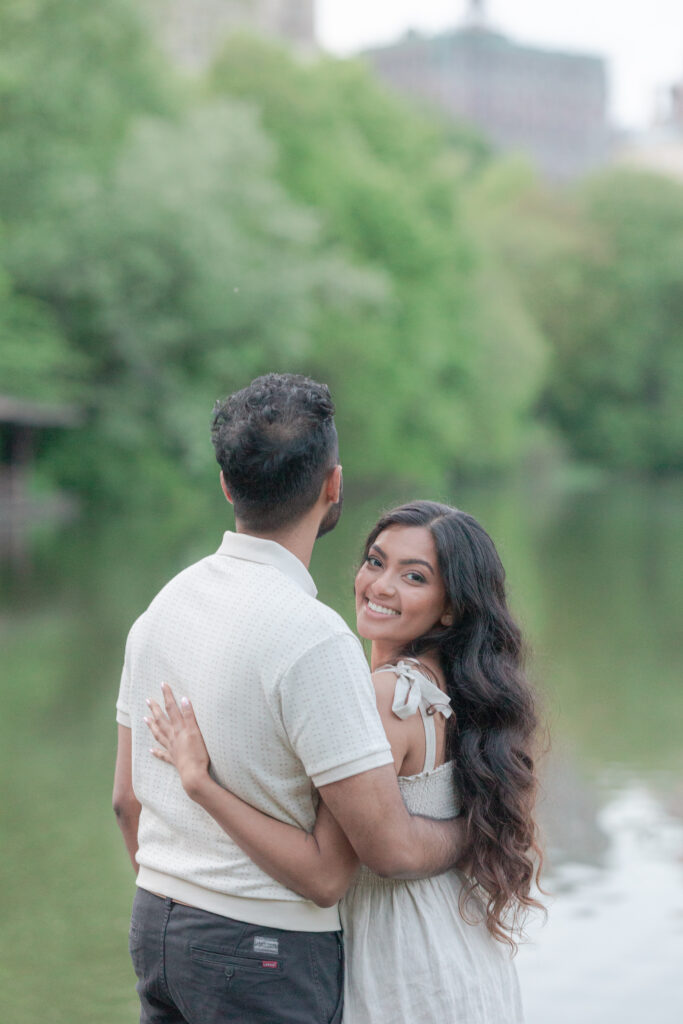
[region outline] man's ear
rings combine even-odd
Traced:
[[[339,501],[340,497],[342,482],[342,465],[337,465],[328,474],[326,482],[326,490],[325,494],[327,501],[335,504]]]
[[[222,469],[220,472],[220,479],[221,487],[226,498],[229,503],[233,505],[233,500],[226,481]]]

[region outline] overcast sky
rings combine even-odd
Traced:
[[[683,0],[487,0],[487,9],[493,25],[518,41],[549,47],[600,54],[607,57],[613,119],[620,126],[634,128],[647,126],[655,109],[657,93],[683,77]],[[338,54],[347,54],[366,46],[395,39],[410,27],[430,33],[454,26],[461,20],[468,6],[464,0],[318,0],[317,22],[319,39],[325,48]]]

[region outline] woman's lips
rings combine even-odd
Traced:
[[[375,602],[368,598],[364,599],[366,610],[373,615],[379,617],[386,618],[397,617],[401,613],[394,609],[388,607],[388,606]]]

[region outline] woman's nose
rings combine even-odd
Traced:
[[[384,572],[375,582],[375,589],[378,594],[389,595],[395,593],[395,586],[392,575],[390,573]]]

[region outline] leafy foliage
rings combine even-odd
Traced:
[[[60,331],[49,306],[13,292],[7,274],[0,276],[0,377],[3,393],[54,403],[69,399],[78,394],[85,370],[83,360]]]
[[[69,137],[68,149],[78,169],[77,180],[65,166],[49,165],[50,199],[7,226],[3,255],[14,282],[17,308],[4,319],[15,330],[19,308],[44,311],[56,331],[47,350],[46,327],[31,326],[32,336],[5,346],[6,361],[16,363],[6,380],[14,392],[29,393],[36,381],[24,382],[26,359],[17,363],[17,352],[29,352],[32,362],[54,361],[62,351],[56,340],[66,338],[88,372],[79,396],[89,413],[88,430],[63,440],[61,451],[50,456],[64,483],[122,497],[124,484],[131,484],[141,498],[157,487],[164,492],[173,478],[209,467],[208,420],[213,399],[271,366],[301,359],[309,349],[312,314],[335,304],[356,303],[365,308],[382,301],[384,290],[379,274],[354,270],[334,251],[319,252],[316,212],[297,207],[274,179],[272,147],[261,131],[256,114],[238,103],[204,101],[163,116],[128,109],[128,124],[104,161],[81,159],[81,149],[98,141],[75,137],[67,114],[62,132],[54,125],[54,136]],[[126,59],[116,47],[109,55],[108,80],[101,65],[99,76],[115,95],[120,87],[119,60]]]
[[[564,434],[574,454],[614,469],[663,472],[683,468],[683,326],[683,188],[676,182],[647,174],[619,169],[583,185],[576,198],[576,216],[580,230],[567,235],[550,260],[536,266],[535,300],[542,327],[551,342],[552,355],[541,405],[542,412]]]
[[[43,401],[76,401],[86,413],[83,427],[50,442],[48,468],[59,482],[121,504],[174,493],[213,471],[207,433],[212,401],[265,370],[299,370],[328,381],[336,398],[346,476],[379,484],[396,477],[438,490],[451,476],[497,472],[515,464],[527,447],[535,413],[561,433],[572,453],[614,467],[665,470],[681,466],[681,437],[671,425],[681,396],[681,187],[641,175],[611,174],[571,196],[545,193],[523,164],[494,157],[471,129],[446,123],[386,92],[360,63],[327,59],[302,64],[274,46],[243,37],[230,40],[203,81],[181,80],[159,53],[133,0],[5,0],[0,18],[0,390]]]
[[[334,247],[341,242],[353,260],[382,270],[391,285],[391,305],[373,318],[340,311],[319,320],[311,371],[327,377],[338,400],[341,432],[358,476],[398,475],[436,482],[455,470],[479,471],[507,465],[519,447],[535,379],[536,337],[508,310],[515,305],[514,287],[496,278],[465,209],[469,178],[482,162],[482,145],[466,130],[460,132],[385,92],[359,63],[327,60],[298,66],[281,52],[251,39],[236,39],[228,44],[209,76],[211,91],[256,102],[265,126],[277,143],[279,176],[289,191],[321,212],[325,243]],[[501,390],[495,366],[507,367],[511,361],[524,386]],[[488,288],[496,285],[500,319],[490,315],[492,304]]]

